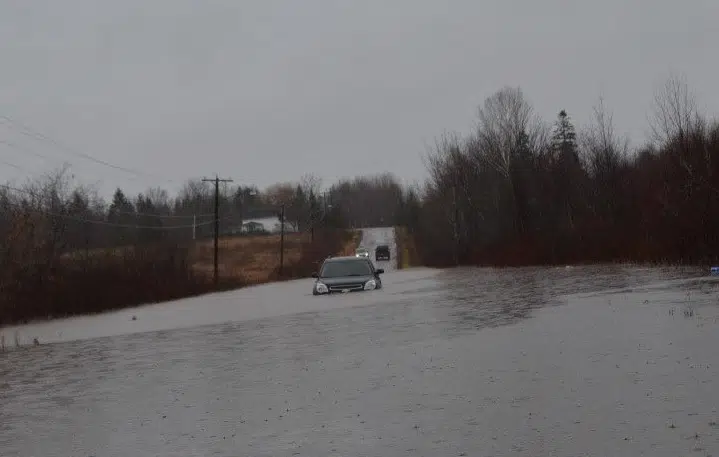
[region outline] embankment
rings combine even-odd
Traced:
[[[416,246],[414,236],[410,233],[406,227],[398,226],[394,229],[397,254],[397,269],[404,269],[412,267],[421,266],[422,264],[419,253]]]

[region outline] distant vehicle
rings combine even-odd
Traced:
[[[316,279],[313,285],[313,295],[321,295],[335,293],[344,293],[358,291],[369,291],[382,288],[382,282],[379,275],[384,273],[384,269],[376,269],[371,260],[367,258],[354,256],[344,256],[342,257],[334,257],[325,259],[318,273],[313,273],[312,277]]]
[[[363,257],[368,258],[369,256],[369,251],[365,248],[361,247],[357,249],[356,248],[355,255],[357,257]]]
[[[382,244],[383,245],[378,245],[375,250],[375,259],[378,261],[382,260],[386,260],[389,261],[391,256],[390,253],[390,249],[388,245]]]

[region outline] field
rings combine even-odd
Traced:
[[[357,244],[359,233],[332,229],[316,231],[313,243],[309,234],[286,234],[284,246],[284,269],[280,274],[280,235],[237,236],[220,238],[219,247],[219,282],[216,286],[213,281],[214,259],[213,239],[204,239],[188,244],[164,243],[81,250],[65,253],[53,264],[29,263],[29,267],[6,269],[0,281],[0,326],[38,319],[48,319],[83,314],[91,314],[143,304],[175,300],[219,290],[233,289],[285,279],[307,278],[328,255],[350,254]]]
[[[280,235],[259,235],[255,236],[229,237],[219,238],[219,272],[222,277],[239,278],[250,284],[256,284],[268,282],[279,266],[280,258]],[[212,275],[214,266],[213,259],[214,250],[213,239],[199,241],[194,245],[190,255],[195,272]],[[286,265],[299,260],[303,246],[310,242],[310,234],[285,234],[284,249],[284,260]]]
[[[280,235],[259,235],[255,236],[227,237],[219,239],[219,259],[218,264],[220,276],[224,278],[233,278],[242,279],[245,284],[260,284],[273,280],[280,263]],[[214,267],[213,260],[214,247],[212,238],[196,243],[191,252],[191,256],[193,268],[196,272],[211,275]],[[285,235],[284,246],[284,264],[286,268],[300,261],[304,248],[310,246],[311,238],[309,233],[290,233]],[[353,253],[358,240],[358,231],[349,242],[345,243],[338,255],[348,255]],[[322,240],[318,237],[314,242],[322,244]]]
[[[226,279],[242,279],[245,284],[259,284],[273,280],[280,263],[280,234],[270,235],[238,236],[228,236],[219,238],[219,259],[218,264],[220,276]],[[195,242],[190,247],[190,260],[193,271],[212,277],[214,268],[214,245],[212,237]],[[284,263],[286,267],[300,261],[303,250],[311,244],[310,233],[286,233],[284,243]],[[106,256],[123,256],[133,252],[134,246],[92,249],[88,251],[76,251],[62,256],[67,259],[74,258],[78,259]],[[336,255],[348,255],[354,253],[360,232],[356,232]],[[319,236],[314,243],[320,245],[324,242]]]
[[[238,236],[226,236],[219,239],[219,255],[218,266],[220,277],[224,279],[238,280],[243,284],[259,284],[274,280],[280,263],[280,234],[270,235]],[[214,269],[214,243],[212,238],[197,241],[189,246],[189,260],[194,272],[211,277]],[[300,261],[303,251],[310,247],[312,236],[308,233],[286,233],[284,243],[284,264],[286,268]],[[65,254],[64,258],[81,260],[95,257],[131,255],[135,249],[134,245],[122,247],[93,249],[86,251],[77,251]],[[361,232],[356,232],[335,255],[348,255],[354,253]],[[320,234],[314,241],[317,246],[335,244],[327,240],[326,244]]]

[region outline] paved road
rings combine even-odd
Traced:
[[[614,267],[498,269],[408,270],[388,272],[384,290],[331,297],[311,297],[309,279],[92,317],[21,328],[23,336],[40,335],[41,340],[73,340],[0,354],[0,454],[4,456],[313,456],[658,455],[719,455],[719,413],[714,399],[719,388],[717,282],[688,280],[698,272]]]
[[[394,229],[390,227],[383,227],[379,228],[373,228],[363,229],[362,240],[359,246],[367,248],[370,252],[370,256],[379,268],[383,268],[387,272],[392,271],[397,269],[397,253]],[[376,261],[375,256],[375,248],[381,244],[386,244],[390,246],[390,251],[391,261]]]

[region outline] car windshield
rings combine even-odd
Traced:
[[[358,253],[366,253],[367,251],[367,250],[363,248],[360,248],[355,251]]]
[[[350,276],[364,276],[371,275],[372,273],[369,263],[363,260],[345,260],[339,261],[325,262],[322,268],[319,276],[327,278]]]

